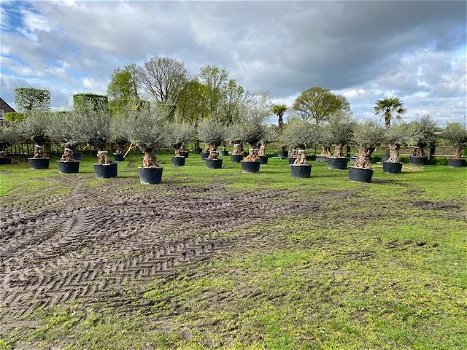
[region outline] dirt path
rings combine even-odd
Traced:
[[[243,243],[238,237],[228,236],[226,232],[269,221],[280,216],[300,213],[307,214],[319,209],[319,204],[312,200],[297,203],[292,198],[297,192],[267,190],[248,193],[225,191],[221,186],[199,187],[180,187],[170,184],[149,187],[146,192],[134,192],[119,188],[127,183],[125,179],[117,179],[94,188],[90,187],[81,182],[73,184],[74,188],[71,195],[47,195],[47,191],[22,198],[13,195],[4,198],[0,206],[0,321],[1,327],[10,327],[18,320],[40,307],[76,301],[90,303],[98,301],[116,305],[125,302],[124,289],[131,285],[144,285],[156,276],[174,273],[178,267],[184,267],[226,252]]]

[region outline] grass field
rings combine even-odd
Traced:
[[[119,165],[118,179],[95,180],[92,168],[93,159],[84,158],[79,174],[59,175],[53,161],[49,170],[33,171],[24,163],[0,166],[0,211],[5,214],[0,223],[0,264],[0,349],[56,348],[61,349],[196,349],[215,348],[238,349],[467,349],[467,264],[466,220],[467,170],[436,166],[415,167],[404,164],[402,175],[383,174],[381,164],[376,164],[372,184],[348,182],[347,171],[328,170],[325,163],[312,162],[312,177],[308,179],[291,179],[287,160],[270,159],[259,174],[245,174],[225,156],[223,169],[209,170],[199,156],[191,154],[184,168],[171,167],[169,154],[160,157],[164,167],[163,183],[155,186],[140,185],[137,175],[140,156],[133,155]]]

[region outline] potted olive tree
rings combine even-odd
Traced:
[[[185,160],[188,156],[188,153],[185,148],[187,142],[191,140],[195,135],[196,131],[194,125],[186,123],[173,123],[169,125],[169,135],[170,141],[175,151],[175,155],[172,158],[172,165],[177,166],[185,166]]]
[[[48,169],[49,167],[50,158],[46,154],[44,148],[45,143],[49,141],[47,137],[47,127],[50,122],[50,111],[32,110],[27,113],[25,118],[20,125],[21,132],[25,138],[31,139],[34,143],[34,153],[32,158],[28,158],[29,165],[33,169]]]
[[[9,155],[8,157],[7,148],[16,143],[20,138],[19,133],[11,126],[7,126],[6,122],[5,123],[0,124],[0,165],[7,164],[11,164],[12,159]]]
[[[349,180],[369,183],[372,179],[373,171],[371,161],[372,154],[376,148],[384,140],[384,128],[373,121],[369,121],[365,122],[362,122],[356,125],[353,137],[353,142],[358,148],[358,153],[356,161],[354,165],[349,167]]]
[[[112,120],[110,112],[106,106],[96,106],[91,103],[83,103],[78,110],[76,108],[76,115],[80,117],[77,122],[77,128],[80,135],[82,135],[85,140],[97,153],[97,164],[93,165],[94,171],[97,178],[109,178],[117,176],[117,164],[112,162],[109,156],[107,148],[112,136]]]
[[[462,157],[462,150],[466,147],[467,143],[467,130],[458,123],[451,123],[446,126],[442,136],[451,146],[455,148],[455,154],[454,158],[448,158],[448,165],[452,167],[462,167],[466,166],[466,159]]]
[[[127,148],[129,143],[128,136],[126,132],[126,127],[125,123],[128,121],[127,116],[120,114],[112,118],[112,128],[111,132],[112,136],[112,140],[115,145],[114,160],[117,161],[124,161],[125,152],[125,148]]]
[[[316,156],[316,161],[321,162],[327,162],[329,158],[333,154],[331,153],[332,143],[332,136],[331,131],[328,125],[315,125],[316,131],[316,142],[321,148],[320,154]]]
[[[400,147],[406,145],[408,137],[407,128],[407,124],[403,123],[397,124],[391,124],[385,131],[385,140],[388,145],[389,155],[387,160],[383,162],[383,171],[387,173],[400,173],[402,169],[403,164],[400,160]]]
[[[162,179],[163,168],[159,164],[156,157],[155,152],[161,147],[168,145],[168,132],[166,122],[169,111],[165,108],[158,106],[149,108],[142,109],[139,111],[134,111],[130,113],[127,123],[127,133],[131,142],[140,148],[143,153],[143,166],[138,168],[139,172],[140,182],[144,184],[159,184]]]
[[[343,149],[352,139],[355,124],[350,115],[346,112],[339,112],[330,116],[328,125],[330,132],[330,139],[332,143],[335,147],[334,154],[328,158],[328,168],[333,169],[347,169],[347,166],[349,159],[343,155]]]
[[[291,173],[292,177],[303,178],[309,178],[311,174],[311,166],[307,161],[306,150],[305,152],[306,147],[311,145],[315,138],[315,131],[310,123],[302,120],[294,118],[288,122],[281,136],[281,142],[291,149],[296,150],[296,156],[293,163],[290,164]]]
[[[240,125],[242,133],[242,140],[250,146],[248,155],[240,162],[242,167],[243,172],[251,173],[255,173],[259,172],[261,163],[260,157],[258,153],[258,143],[265,137],[266,133],[266,126],[264,123],[264,117],[260,115],[251,113],[242,121]]]
[[[47,126],[47,136],[53,141],[59,143],[64,150],[62,155],[58,162],[58,169],[60,173],[78,173],[79,169],[80,161],[75,159],[74,154],[74,148],[81,142],[86,142],[84,135],[80,133],[81,129],[79,126],[80,121],[80,115],[75,112],[69,112],[65,113],[55,113],[51,114],[49,123]]]
[[[221,122],[213,120],[204,120],[199,123],[198,128],[198,138],[202,141],[207,145],[207,154],[205,160],[207,167],[211,169],[218,169],[222,168],[222,164],[223,160],[219,158],[219,154],[217,150],[217,146],[218,148],[226,138],[226,128]]]
[[[231,153],[231,161],[236,163],[240,163],[243,158],[242,132],[242,126],[238,123],[236,123],[228,127],[228,135],[230,142],[233,146],[233,149]]]
[[[435,133],[436,127],[435,122],[429,117],[431,116],[426,115],[409,124],[408,129],[410,133],[409,140],[413,147],[413,152],[409,159],[409,163],[413,165],[423,165],[427,163],[428,157],[426,156],[425,149],[428,146],[435,143],[436,139]]]

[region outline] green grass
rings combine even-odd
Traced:
[[[239,164],[233,164],[224,156],[225,168],[218,170],[207,169],[197,155],[191,154],[184,168],[175,168],[170,165],[170,155],[164,153],[160,158],[164,166],[163,185],[188,186],[224,185],[228,191],[253,191],[257,189],[296,189],[303,196],[320,200],[332,191],[352,191],[350,198],[329,200],[312,217],[299,215],[273,219],[268,223],[225,233],[231,237],[251,236],[262,244],[245,244],[227,256],[181,270],[175,277],[155,279],[143,294],[128,294],[134,304],[150,302],[150,306],[126,314],[96,305],[86,308],[76,305],[65,305],[43,310],[36,315],[39,321],[37,328],[0,335],[0,350],[20,341],[42,348],[53,346],[66,349],[136,349],[157,348],[197,349],[212,348],[247,349],[467,349],[466,289],[467,285],[466,240],[467,224],[465,220],[467,181],[467,169],[454,169],[444,166],[404,167],[402,175],[383,174],[381,166],[375,165],[374,184],[349,183],[346,171],[328,170],[325,164],[313,162],[312,179],[291,179],[286,160],[270,159],[259,174],[242,174]],[[58,175],[56,169],[32,171],[23,164],[0,168],[1,195],[6,196],[49,189],[53,177],[56,191],[66,191],[68,175]],[[86,179],[88,186],[100,186],[107,181],[119,181],[130,191],[144,190],[137,177],[138,156],[132,156],[119,165],[119,179],[105,180],[94,179],[91,160],[82,161],[81,174],[71,175]],[[459,209],[429,210],[416,206],[417,200],[456,205]]]

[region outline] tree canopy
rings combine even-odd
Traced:
[[[293,105],[293,109],[297,112],[300,117],[305,120],[313,121],[317,124],[319,124],[323,121],[328,119],[330,115],[336,112],[341,111],[350,112],[350,105],[344,96],[334,94],[328,89],[317,87],[312,87],[302,92],[296,99]]]

